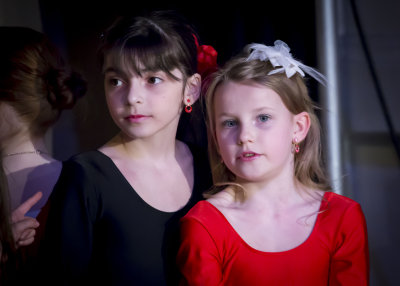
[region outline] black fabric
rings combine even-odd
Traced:
[[[52,285],[97,285],[155,285],[177,285],[179,276],[175,261],[179,242],[179,219],[198,201],[202,199],[202,193],[211,186],[211,177],[206,153],[190,145],[193,156],[194,166],[194,187],[191,198],[186,206],[177,212],[169,213],[155,209],[142,200],[123,176],[110,158],[98,151],[91,151],[80,154],[63,163],[62,172],[50,199],[50,209],[43,248],[45,269],[50,270],[49,278]]]

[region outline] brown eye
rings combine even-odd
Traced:
[[[122,81],[118,79],[114,78],[112,78],[109,80],[109,84],[115,87],[121,86],[122,85]]]
[[[162,82],[162,79],[158,77],[149,77],[148,82],[151,84],[158,84]]]

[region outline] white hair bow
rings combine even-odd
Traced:
[[[285,72],[288,78],[292,77],[295,73],[299,73],[303,78],[306,73],[324,85],[326,84],[326,79],[324,75],[320,73],[316,70],[294,59],[290,53],[290,49],[286,43],[280,40],[276,40],[274,43],[274,46],[266,46],[262,44],[251,44],[246,48],[251,52],[246,61],[254,60],[267,61],[269,60],[274,68],[279,67],[273,70],[268,73],[269,75],[277,73],[281,73]]]

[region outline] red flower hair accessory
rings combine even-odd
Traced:
[[[193,33],[193,35],[197,48],[197,55],[198,67],[197,69],[198,73],[204,77],[210,73],[216,71],[218,67],[217,62],[217,57],[218,53],[217,52],[212,46],[208,45],[199,45],[197,38]]]

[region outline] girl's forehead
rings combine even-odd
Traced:
[[[234,82],[230,81],[224,83],[217,87],[215,91],[214,98],[214,105],[216,105],[220,108],[229,108],[231,105],[240,107],[241,108],[248,107],[252,107],[257,108],[262,106],[269,107],[280,108],[284,106],[284,104],[280,96],[272,89],[264,85],[252,82]]]
[[[280,99],[280,96],[271,88],[267,86],[251,81],[246,81],[238,82],[232,81],[228,81],[221,84],[216,88],[215,92],[215,96],[224,96],[228,97],[233,96],[238,96],[249,97],[253,95],[257,95],[263,98],[267,98],[272,97]]]

